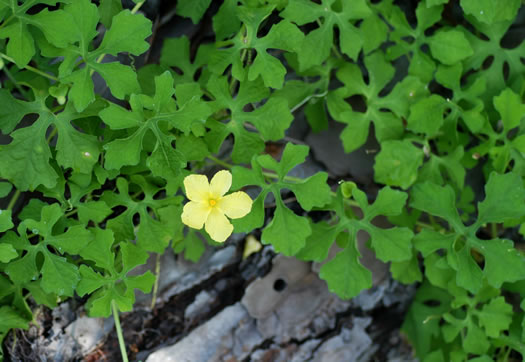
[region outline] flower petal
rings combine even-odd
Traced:
[[[233,231],[233,226],[222,212],[218,208],[214,207],[211,211],[205,223],[205,229],[208,233],[212,239],[218,242],[223,242],[230,236]]]
[[[253,202],[249,195],[241,191],[239,191],[225,196],[218,200],[218,206],[229,218],[235,219],[243,217],[251,211],[252,206]]]
[[[209,192],[210,192],[210,188],[207,177],[204,175],[190,175],[184,178],[184,184],[187,196],[191,201],[202,202],[208,202]]]
[[[182,222],[186,225],[193,228],[197,229],[201,229],[209,216],[211,209],[208,203],[190,201],[184,205],[183,212],[181,216]]]
[[[210,198],[218,198],[222,196],[230,189],[232,182],[232,176],[230,172],[226,170],[221,170],[214,175],[211,181],[210,186]]]

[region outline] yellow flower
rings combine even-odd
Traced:
[[[205,229],[212,239],[218,242],[223,242],[230,236],[233,231],[233,227],[227,217],[234,219],[241,218],[250,212],[253,200],[244,192],[240,191],[224,196],[226,192],[230,189],[232,181],[232,176],[229,171],[223,170],[216,173],[209,184],[206,175],[189,175],[184,180],[184,184],[187,196],[190,201],[184,206],[181,218],[183,223],[188,226],[197,229],[201,229],[204,225]]]

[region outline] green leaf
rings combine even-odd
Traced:
[[[284,138],[285,130],[289,128],[293,118],[286,100],[279,98],[271,98],[263,106],[258,108],[252,112],[246,113],[244,117],[244,121],[254,124],[265,140],[271,140],[276,141]]]
[[[390,270],[392,274],[393,278],[405,284],[411,284],[422,281],[422,275],[421,271],[419,267],[419,261],[417,255],[413,255],[411,259],[403,261],[396,262],[392,262],[390,266]]]
[[[257,37],[259,26],[271,13],[274,7],[272,4],[264,7],[255,8],[244,6],[238,6],[236,10],[239,18],[244,24],[246,28],[246,34],[239,33],[232,41],[232,47],[215,51],[210,60],[210,70],[220,76],[228,66],[232,63],[232,75],[239,80],[244,80],[246,75],[250,81],[254,81],[260,75],[266,87],[281,88],[283,83],[286,70],[279,60],[268,54],[268,49],[278,49],[290,52],[297,50],[303,38],[302,32],[294,25],[286,21],[282,21],[272,26],[267,35],[261,38]],[[248,68],[244,68],[241,59],[241,52],[250,51],[255,50],[256,55]]]
[[[314,175],[298,183],[292,184],[291,182],[288,187],[293,191],[299,203],[304,210],[310,210],[314,207],[320,207],[329,203],[332,200],[330,187],[327,185],[328,174],[324,172],[319,172]]]
[[[505,20],[513,20],[515,17],[521,4],[519,0],[461,0],[460,4],[466,14],[473,15],[478,20],[485,23],[490,24],[494,22]]]
[[[474,52],[469,42],[463,33],[457,30],[441,30],[429,39],[429,44],[432,56],[444,64],[448,65],[452,65],[474,54]]]
[[[140,113],[129,111],[118,105],[111,102],[108,107],[102,110],[99,115],[110,128],[114,130],[124,129],[136,127],[140,126],[144,119],[144,118]]]
[[[520,60],[525,48],[524,42],[517,46],[504,52],[501,51],[501,44],[503,37],[507,34],[510,27],[514,21],[506,21],[496,22],[490,25],[478,22],[472,17],[471,22],[475,30],[485,34],[486,38],[481,39],[469,32],[465,32],[476,56],[469,57],[464,62],[464,67],[465,71],[469,71],[473,69],[480,71],[475,78],[482,79],[486,84],[486,90],[477,96],[484,102],[488,110],[493,111],[492,107],[493,97],[497,96],[500,92],[515,82],[523,73],[525,66]],[[488,67],[483,67],[483,63],[486,58],[491,56],[493,60]],[[502,70],[504,66],[508,70],[504,74]]]
[[[337,235],[341,231],[336,227],[330,225],[325,222],[311,223],[312,233],[306,240],[305,247],[300,250],[295,256],[301,260],[321,262],[327,259],[330,248],[335,240]]]
[[[417,209],[424,211],[432,215],[438,216],[446,220],[455,230],[459,232],[463,230],[464,226],[459,216],[456,206],[456,196],[453,189],[449,185],[442,187],[432,183],[427,182],[415,184],[410,193],[411,197],[410,206]]]
[[[153,219],[147,214],[144,212],[140,212],[141,220],[140,227],[138,231],[138,240],[137,245],[145,250],[162,253],[168,245],[172,236],[169,231],[169,229],[158,221]]]
[[[11,210],[1,210],[0,208],[0,232],[4,232],[12,228],[13,228],[14,224],[12,223]]]
[[[478,204],[478,219],[476,225],[480,226],[485,223],[494,222],[500,222],[525,216],[525,190],[520,176],[515,173],[499,174],[492,172],[485,186],[485,192],[486,196],[484,200]]]
[[[28,103],[17,100],[12,96],[10,92],[5,89],[0,89],[0,103],[2,104],[2,108],[0,110],[0,131],[5,134],[11,133],[25,115],[31,112],[31,108],[26,105]]]
[[[191,135],[182,135],[176,138],[176,149],[181,152],[184,158],[189,161],[201,161],[205,159],[210,153],[206,144],[202,138]]]
[[[372,285],[372,275],[370,271],[361,265],[359,261],[360,255],[355,247],[354,243],[350,243],[344,250],[336,254],[336,256],[321,267],[320,273],[320,277],[327,282],[329,290],[344,299],[352,298],[358,295],[363,289],[369,289]]]
[[[181,16],[190,18],[194,24],[198,24],[200,20],[210,5],[211,0],[182,0],[177,2],[176,13]]]
[[[47,252],[41,271],[42,275],[42,281],[41,285],[44,291],[50,293],[54,292],[62,296],[73,296],[73,293],[77,284],[80,279],[80,274],[76,266],[68,262],[66,258],[55,255]]]
[[[34,190],[40,185],[50,188],[54,187],[57,181],[58,175],[55,170],[48,162],[51,157],[51,153],[45,137],[45,132],[50,124],[44,119],[40,118],[32,126],[19,129],[11,133],[12,141],[7,145],[2,147],[2,156],[0,159],[0,175],[9,180],[21,191],[30,190]]]
[[[76,109],[80,111],[84,110],[89,104],[93,102],[95,98],[93,81],[92,81],[89,67],[85,67],[77,71],[76,71],[69,76],[62,79],[66,82],[72,82],[73,84],[70,90],[69,95],[74,104]]]
[[[128,66],[123,65],[117,62],[113,62],[111,63],[89,63],[90,67],[99,73],[103,77],[114,96],[119,99],[124,99],[126,95],[139,91],[140,89],[135,71]]]
[[[10,183],[6,182],[0,182],[0,198],[6,197],[11,191],[13,187],[12,186]]]
[[[376,157],[374,168],[376,181],[391,186],[399,186],[405,189],[409,188],[417,179],[419,167],[423,164],[423,151],[408,141],[400,141],[394,140],[392,141],[386,141],[381,144],[381,150]]]
[[[18,257],[18,254],[16,250],[11,244],[4,243],[0,243],[0,262],[5,263],[7,263],[12,260]]]
[[[512,241],[504,239],[491,239],[493,240],[472,242],[471,243],[478,251],[482,253],[485,259],[485,266],[483,271],[490,285],[499,289],[504,282],[513,282],[521,280],[525,277],[525,262],[522,255],[513,245]]]
[[[236,12],[237,6],[237,0],[225,0],[220,7],[218,11],[213,18],[213,29],[215,33],[217,40],[221,40],[226,38],[230,35],[238,31],[240,27],[241,23],[238,17]]]
[[[347,124],[340,136],[343,142],[345,152],[351,152],[359,148],[367,141],[371,121],[375,125],[375,134],[379,142],[400,138],[404,131],[403,124],[400,117],[407,118],[409,106],[427,92],[416,77],[408,77],[398,83],[385,97],[386,87],[392,80],[396,70],[385,58],[382,52],[374,52],[370,55],[365,57],[364,61],[369,77],[366,82],[361,70],[357,65],[348,63],[340,67],[336,74],[338,79],[345,85],[329,92],[326,98],[326,103],[330,114],[335,120]],[[355,111],[349,104],[347,99],[356,95],[362,97],[367,105],[365,113]]]
[[[20,312],[13,308],[4,304],[3,306],[0,306],[0,335],[4,333],[13,328],[28,329],[30,320],[22,316]]]
[[[284,205],[279,195],[274,194],[277,202],[275,211],[272,220],[263,231],[261,238],[262,244],[272,244],[276,251],[288,256],[295,255],[298,251],[304,247],[306,238],[311,234],[311,229],[310,224],[307,219],[296,215]]]
[[[198,48],[197,53],[194,57],[193,61],[191,61],[193,57],[190,54],[190,40],[185,36],[177,38],[166,38],[164,41],[160,58],[160,66],[170,69],[175,68],[179,71],[171,71],[175,84],[193,83],[197,77],[198,72],[203,66],[207,65],[211,53],[215,48],[214,44],[206,44],[202,45]],[[140,75],[140,72],[144,67],[138,70]],[[202,74],[206,74],[204,70]]]
[[[56,159],[58,163],[66,168],[71,167],[75,172],[79,172],[87,174],[91,172],[94,166],[98,161],[100,153],[100,144],[95,136],[89,135],[76,131],[65,118],[59,115],[58,120],[64,123],[56,123],[59,135],[56,147],[57,151]]]
[[[159,200],[153,198],[161,189],[156,184],[151,182],[151,178],[145,178],[140,175],[136,174],[131,177],[131,183],[139,187],[144,194],[143,200],[137,200],[130,195],[128,181],[120,176],[117,180],[117,191],[112,190],[108,190],[103,193],[101,200],[105,202],[109,208],[114,208],[118,206],[125,207],[125,210],[118,216],[108,220],[106,226],[114,232],[116,240],[130,240],[138,236],[137,244],[145,250],[160,252],[164,250],[172,236],[170,232],[171,228],[164,223],[158,221],[158,209],[172,205],[180,205],[181,197],[168,196],[163,199]],[[138,215],[140,218],[140,223],[136,229],[133,225],[135,219]]]
[[[422,285],[419,287],[413,302],[406,316],[401,329],[407,336],[414,348],[418,357],[426,356],[435,348],[433,343],[436,338],[441,338],[442,329],[441,324],[442,319],[435,316],[440,316],[450,310],[450,305],[453,297],[445,290],[431,285],[428,281],[424,281]]]
[[[309,152],[309,147],[304,145],[295,145],[291,143],[287,143],[283,152],[279,163],[274,160],[271,156],[267,155],[259,156],[257,159],[260,164],[264,167],[274,171],[279,175],[280,179],[282,179],[290,172],[292,168],[304,162]]]
[[[186,93],[195,91],[198,87],[193,84],[187,84],[177,88],[176,93],[184,95],[178,96],[179,110],[172,97],[174,92],[173,85],[173,79],[170,73],[167,71],[155,78],[156,92],[153,99],[146,96],[132,96],[130,100],[133,110],[128,111],[118,105],[111,105],[99,114],[105,123],[114,129],[134,129],[128,137],[116,139],[105,145],[106,152],[105,167],[109,169],[118,169],[126,165],[135,165],[139,163],[144,140],[149,129],[153,134],[155,141],[151,154],[146,161],[147,166],[152,170],[153,174],[169,181],[175,180],[186,163],[185,155],[172,146],[172,141],[177,139],[171,134],[166,134],[165,121],[169,122],[175,127],[188,134],[191,130],[193,124],[202,124],[204,119],[210,114],[211,110],[209,106],[201,100],[200,96],[194,96]],[[154,108],[154,112],[145,112],[143,108]],[[126,150],[125,155],[122,154],[122,150]],[[146,102],[152,102],[151,107]]]
[[[104,167],[110,170],[114,169],[118,170],[125,165],[137,165],[140,160],[140,155],[142,148],[142,140],[147,129],[143,126],[130,136],[124,139],[117,139],[103,146],[106,151]]]
[[[413,232],[407,228],[396,227],[388,229],[384,229],[376,227],[369,227],[371,226],[362,228],[370,234],[371,240],[371,244],[376,254],[377,258],[385,262],[392,261],[396,262],[409,260],[412,255],[412,246],[411,241],[413,236]]]
[[[34,41],[24,22],[17,22],[6,26],[0,30],[0,38],[9,38],[9,41],[7,45],[7,54],[14,59],[16,65],[20,68],[25,67],[30,61],[35,53],[35,48]]]
[[[494,106],[501,116],[501,119],[503,123],[505,131],[508,131],[520,125],[520,121],[525,113],[525,105],[522,104],[520,96],[512,91],[511,89],[507,88],[494,98]]]
[[[490,347],[490,343],[486,335],[483,330],[471,321],[468,324],[467,329],[466,336],[463,340],[463,344],[462,345],[465,352],[477,354],[483,354],[488,351]]]
[[[151,34],[151,22],[139,14],[133,14],[128,10],[121,11],[112,18],[111,28],[107,31],[101,44],[98,49],[90,51],[90,44],[98,33],[96,29],[99,19],[99,15],[96,6],[87,0],[78,0],[64,7],[65,14],[74,19],[74,25],[65,32],[75,34],[79,42],[62,49],[43,47],[43,54],[47,57],[64,57],[64,61],[59,66],[59,79],[65,83],[73,83],[71,88],[70,97],[73,101],[77,110],[82,112],[94,99],[93,83],[91,78],[92,72],[97,71],[103,77],[114,96],[121,99],[130,94],[139,90],[136,72],[129,67],[117,62],[100,64],[99,57],[104,54],[116,55],[122,52],[126,52],[136,55],[140,55],[149,48],[149,43],[143,40]],[[116,4],[103,1],[101,7],[113,6]],[[85,64],[81,69],[74,69],[81,64]],[[79,55],[84,62],[77,62]],[[103,22],[107,22],[106,18]]]
[[[70,14],[62,10],[48,11],[47,8],[42,11],[32,16],[24,16],[23,20],[29,24],[33,25],[39,28],[50,43],[60,48],[63,48],[77,40],[78,36],[76,32],[69,30],[75,28],[75,22]]]
[[[264,201],[269,191],[263,190],[257,197],[253,202],[251,212],[243,218],[231,220],[234,227],[235,232],[250,232],[255,229],[263,226],[265,220],[265,216]],[[235,175],[234,178],[235,181]]]
[[[333,29],[336,25],[339,30],[339,43],[342,51],[352,59],[356,59],[362,46],[363,41],[357,28],[353,25],[357,19],[368,18],[372,13],[365,1],[341,2],[341,8],[338,12],[331,9],[332,1],[323,0],[320,5],[306,0],[290,0],[286,8],[281,14],[284,18],[296,23],[298,25],[304,25],[315,21],[321,18],[323,19],[319,28],[309,32],[297,51],[300,65],[300,70],[305,70],[313,66],[320,64],[328,58],[332,46],[334,42],[334,33]]]
[[[417,133],[424,133],[430,137],[436,136],[443,124],[444,120],[444,112],[447,107],[445,99],[438,95],[432,94],[429,98],[424,98],[410,107],[410,114],[407,120],[407,128]]]
[[[375,217],[379,215],[390,216],[395,216],[401,214],[405,206],[408,195],[404,192],[396,190],[394,190],[389,187],[383,187],[378,193],[375,201],[371,206],[365,205],[359,205],[362,207],[365,214],[365,219],[371,221]]]
[[[505,297],[501,296],[491,300],[490,302],[484,305],[480,312],[476,311],[476,314],[479,318],[479,323],[485,330],[488,337],[494,338],[498,338],[501,332],[508,329],[512,321],[513,315],[512,305],[505,303]]]
[[[145,52],[149,47],[149,43],[145,39],[152,34],[151,22],[141,14],[133,14],[128,10],[124,10],[113,17],[111,28],[107,31],[101,44],[97,51],[99,54],[106,53],[113,55],[123,52],[128,52],[137,56]]]
[[[83,258],[94,262],[97,267],[108,270],[112,269],[113,257],[111,249],[114,242],[113,232],[107,229],[103,230],[98,228],[94,230],[94,236],[90,242],[78,253]],[[82,275],[82,268],[80,272]]]
[[[384,21],[378,16],[373,15],[364,19],[360,26],[361,34],[363,41],[363,50],[365,54],[369,54],[376,49],[387,40],[388,27]]]
[[[286,21],[282,21],[272,26],[267,36],[260,40],[254,47],[257,51],[257,55],[254,60],[248,71],[248,80],[255,80],[260,74],[266,86],[278,89],[282,88],[286,73],[286,69],[278,59],[268,54],[268,48],[276,48],[289,51],[294,51],[298,50],[300,44],[304,37],[301,31],[294,25]]]
[[[176,254],[182,253],[184,250],[184,258],[195,263],[200,259],[205,250],[204,244],[201,238],[197,234],[194,230],[190,230],[186,236],[176,243],[173,244],[173,249]]]
[[[131,243],[124,242],[120,244],[120,257],[122,261],[122,270],[118,273],[114,265],[116,256],[112,254],[112,265],[109,269],[109,275],[102,276],[85,265],[80,265],[80,273],[82,278],[77,288],[77,293],[81,296],[90,293],[90,297],[87,302],[88,314],[92,317],[108,317],[111,313],[111,303],[115,301],[119,310],[124,312],[131,310],[135,299],[135,289],[139,289],[147,293],[153,285],[155,278],[150,271],[138,276],[132,276],[128,275],[134,268],[145,263],[149,257],[148,253]]]
[[[472,293],[476,293],[481,289],[482,285],[483,274],[481,268],[473,258],[471,254],[472,252],[470,245],[467,243],[459,250],[454,254],[449,262],[454,269],[457,270],[457,274],[456,281],[458,285],[466,289]]]
[[[98,9],[99,14],[101,23],[107,28],[110,28],[112,23],[113,17],[117,14],[122,11],[122,4],[121,0],[101,0]]]

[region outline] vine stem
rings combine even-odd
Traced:
[[[142,6],[145,2],[147,0],[143,0],[143,1],[138,2],[133,8],[131,11],[132,14],[134,14],[138,12],[138,11]]]
[[[31,99],[28,94],[27,91],[24,90],[18,82],[13,76],[6,65],[5,67],[4,65],[3,69],[2,69],[9,79],[15,86],[23,97],[28,101]]]
[[[8,205],[7,208],[8,211],[13,209],[13,208],[16,203],[16,202],[21,194],[21,192],[17,189],[10,200]]]
[[[212,155],[208,155],[207,158],[219,165],[220,165],[228,169],[232,169],[233,165],[229,163],[219,159]],[[284,176],[283,180],[297,183],[305,180],[297,177],[288,176]],[[360,208],[359,204],[356,201],[344,198],[344,203],[348,205],[348,206]],[[262,174],[266,177],[273,179],[279,179],[279,176],[275,173],[263,171]],[[417,221],[415,225],[422,228],[426,228],[435,229],[432,225],[419,221]],[[331,191],[332,196],[336,196],[336,192]]]
[[[5,20],[1,25],[0,23],[0,29],[1,29],[5,26],[15,17],[13,13],[12,15]]]
[[[119,345],[123,362],[129,362],[127,354],[124,340],[120,323],[119,315],[116,304],[115,300],[112,300],[111,305],[112,303],[112,308],[115,324],[115,328],[116,328]]]
[[[150,309],[153,310],[155,306],[156,303],[156,299],[158,291],[159,284],[160,268],[160,258],[161,254],[157,253],[156,257],[155,274],[155,282],[153,287],[152,298]]]
[[[22,68],[24,68],[35,73],[47,78],[56,82],[58,82],[58,78],[54,76],[44,72],[36,68],[29,65],[27,65]],[[0,52],[0,57],[12,63],[16,63],[14,59],[10,57],[5,54]]]

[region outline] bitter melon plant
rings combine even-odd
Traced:
[[[417,284],[417,293],[401,327],[421,361],[513,361],[525,357],[525,260],[521,246],[525,232],[525,103],[525,45],[522,41],[525,11],[520,0],[223,0],[178,0],[174,20],[207,29],[203,35],[163,38],[158,62],[149,56],[155,40],[152,21],[140,13],[145,1],[137,1],[127,10],[119,0],[0,0],[0,179],[0,342],[15,328],[27,329],[38,306],[53,308],[70,298],[84,298],[89,316],[105,316],[133,310],[136,289],[148,293],[159,277],[150,271],[138,275],[132,271],[154,254],[176,253],[196,262],[207,243],[218,247],[233,233],[253,233],[280,254],[323,263],[319,275],[340,298],[352,298],[372,285],[371,271],[361,264],[355,236],[360,229],[370,235],[369,247],[378,259],[389,264],[392,277],[405,284]],[[289,173],[312,155],[309,146],[286,137],[292,122],[306,122],[311,132],[318,133],[341,122],[340,142],[347,155],[365,148],[370,138],[379,144],[374,155],[374,186],[359,184],[350,174],[339,180],[322,171],[303,179]],[[379,216],[388,218],[391,228],[379,228],[372,221]],[[211,178],[212,167],[225,169]],[[293,194],[292,205],[283,193]]]

